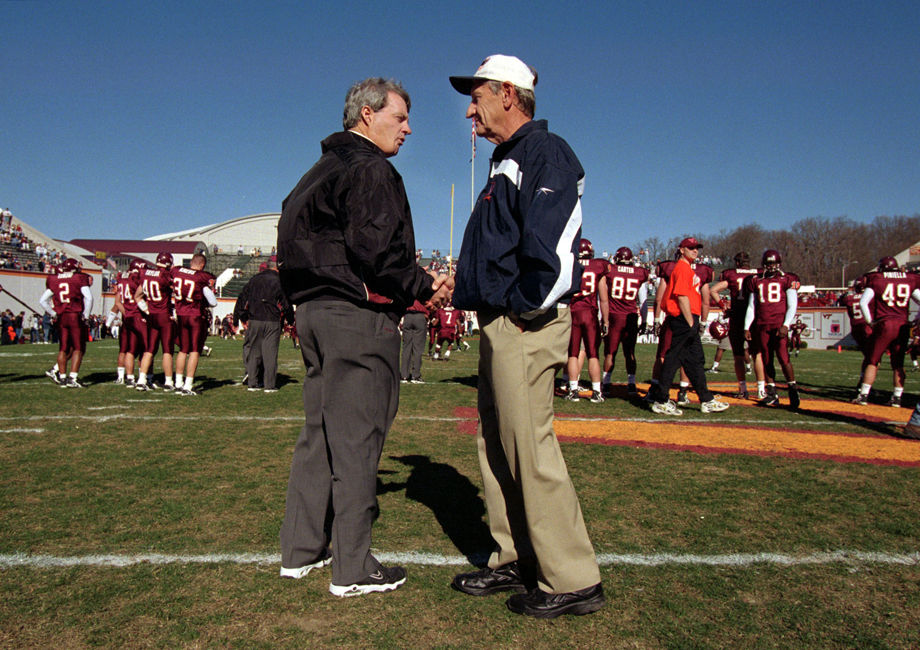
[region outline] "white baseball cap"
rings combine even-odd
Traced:
[[[472,76],[453,76],[449,77],[452,86],[459,92],[466,95],[470,95],[474,84],[488,80],[502,82],[509,82],[518,87],[532,91],[537,81],[537,76],[535,71],[517,57],[500,54],[494,54],[484,60]]]

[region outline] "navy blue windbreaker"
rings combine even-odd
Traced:
[[[546,120],[534,120],[525,124],[508,140],[495,147],[490,165],[489,181],[479,196],[465,231],[458,262],[453,303],[456,308],[469,310],[494,309],[511,312],[526,318],[533,318],[579,291],[582,268],[576,261],[582,221],[580,198],[583,188],[584,172],[575,154],[562,138],[547,131]]]

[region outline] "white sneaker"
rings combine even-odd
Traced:
[[[711,400],[701,404],[701,409],[702,413],[709,413],[720,412],[725,410],[729,408],[729,404],[722,402],[715,398]]]
[[[309,574],[309,572],[316,568],[321,568],[329,565],[332,561],[332,557],[330,556],[310,564],[296,568],[286,568],[282,566],[280,569],[280,577],[285,578],[299,579],[304,577]]]
[[[682,410],[678,408],[674,402],[670,400],[662,403],[654,402],[651,405],[651,410],[656,413],[661,414],[675,416],[682,416]]]

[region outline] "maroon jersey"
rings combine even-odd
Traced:
[[[607,273],[607,278],[610,314],[638,314],[637,298],[641,287],[649,279],[649,273],[647,269],[635,266],[610,264]]]
[[[140,312],[134,299],[134,295],[139,284],[139,273],[136,271],[132,272],[119,272],[117,276],[116,285],[116,290],[121,298],[125,313],[126,318],[139,316]]]
[[[675,265],[676,265],[676,260],[669,260],[667,261],[659,262],[656,268],[656,276],[664,281],[668,281]]]
[[[141,270],[139,278],[144,287],[149,314],[169,314],[171,305],[172,281],[170,270],[163,268]]]
[[[740,317],[742,320],[747,307],[747,296],[744,290],[744,283],[747,278],[760,273],[760,269],[750,268],[736,268],[723,270],[720,276],[720,281],[725,281],[728,285],[730,300],[729,314],[731,318],[735,318]]]
[[[456,332],[456,325],[459,312],[452,307],[438,309],[436,316],[438,324],[438,339],[454,339]]]
[[[851,325],[851,329],[855,329],[857,326],[861,326],[865,324],[865,320],[859,305],[862,293],[857,294],[849,294],[845,296],[843,302],[850,320]]]
[[[82,287],[90,287],[93,279],[88,275],[79,271],[73,272],[66,272],[48,276],[46,280],[46,288],[52,292],[52,304],[57,315],[68,313],[82,314],[84,310],[84,297],[82,293]]]
[[[755,304],[755,310],[754,323],[763,327],[778,327],[782,326],[787,310],[787,300],[786,291],[792,289],[798,291],[800,284],[797,275],[790,273],[785,273],[774,277],[750,276],[745,283],[745,290],[749,295],[753,293]]]
[[[581,290],[570,299],[570,309],[575,310],[590,310],[596,312],[598,307],[598,297],[597,293],[600,280],[607,272],[608,263],[604,260],[600,259],[579,259],[579,262],[583,267],[581,282]]]
[[[906,323],[909,319],[909,312],[911,296],[914,290],[920,288],[920,276],[901,272],[874,272],[866,275],[866,287],[872,289],[874,293],[874,298],[871,309],[873,322],[883,320],[890,319]]]
[[[802,322],[794,322],[790,327],[790,331],[794,336],[800,336],[803,331],[807,329],[807,326]]]
[[[465,332],[466,316],[464,310],[457,310],[456,319],[456,334],[458,338],[462,336]]]
[[[202,316],[206,308],[206,302],[203,292],[204,288],[210,286],[214,279],[213,275],[205,271],[175,266],[169,271],[172,278],[172,293],[177,316],[190,317]]]
[[[694,263],[692,267],[695,275],[700,278],[701,283],[700,286],[710,284],[714,278],[714,270],[711,266],[701,263]]]

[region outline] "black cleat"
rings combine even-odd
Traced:
[[[788,387],[788,393],[790,404],[790,409],[798,409],[800,405],[800,398],[797,386],[793,385]]]

